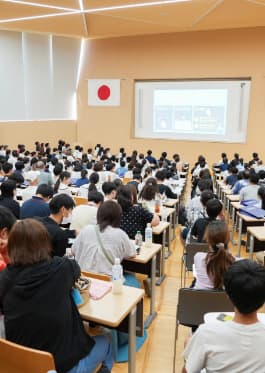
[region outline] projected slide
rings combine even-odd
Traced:
[[[154,90],[153,104],[153,131],[157,133],[161,132],[187,134],[215,134],[226,135],[226,130],[227,104],[228,93],[227,89],[158,89]]]

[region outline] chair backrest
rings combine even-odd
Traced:
[[[22,346],[8,341],[0,338],[0,373],[46,373],[50,370],[55,370],[55,366],[53,357],[50,353]]]
[[[129,182],[133,180],[133,178],[123,178],[122,181],[123,185],[125,185]]]
[[[180,288],[179,290],[177,312],[177,323],[188,326],[193,325],[198,325],[203,323],[204,321],[203,317],[205,313],[223,311],[230,312],[234,310],[233,305],[228,297],[224,291],[212,290],[206,290],[187,288]]]
[[[110,281],[110,276],[106,275],[107,274],[102,274],[88,271],[84,271],[82,270],[81,274],[85,277],[93,278],[105,281]]]
[[[88,202],[87,198],[75,196],[73,198],[75,202],[76,207],[77,206],[82,205],[87,205],[88,203]]]
[[[191,271],[192,271],[192,267],[194,263],[194,257],[197,252],[207,252],[209,247],[207,243],[199,243],[195,242],[197,243],[190,243],[186,245],[185,250],[185,262],[186,270]]]

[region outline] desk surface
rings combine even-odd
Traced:
[[[265,221],[265,218],[261,219],[256,218],[248,216],[249,215],[240,214],[242,213],[237,212],[237,214],[239,217],[240,218],[245,222],[261,222]]]
[[[167,217],[175,213],[175,208],[172,208],[164,206],[160,209],[160,213],[159,211],[158,215],[161,216],[164,214],[165,217]]]
[[[247,227],[247,231],[254,236],[257,240],[261,241],[265,241],[265,226],[250,226],[252,227]]]
[[[87,303],[79,308],[79,312],[82,318],[86,320],[95,322],[105,326],[116,327],[120,325],[120,324],[131,311],[136,304],[144,297],[144,290],[133,287],[123,286],[123,290],[121,294],[113,294],[112,291],[108,293],[102,298],[98,300],[94,300],[90,298]]]
[[[161,221],[157,226],[153,227],[152,228],[153,234],[156,235],[160,235],[165,230],[169,227],[170,223],[168,222],[163,222]]]
[[[239,200],[239,194],[228,194],[226,197],[229,201],[234,202],[238,202]]]
[[[160,251],[162,247],[161,244],[156,244],[154,243],[153,242],[151,247],[146,247],[143,242],[143,244],[140,250],[140,254],[135,257],[127,259],[126,260],[128,261],[140,263],[147,263],[156,253]],[[168,222],[167,224],[169,224]]]
[[[239,210],[241,206],[241,203],[239,202],[231,202],[231,205],[237,210]]]
[[[167,207],[173,207],[178,203],[178,199],[167,199],[164,203],[163,201],[163,205]]]

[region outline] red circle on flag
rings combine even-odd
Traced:
[[[99,87],[97,92],[98,96],[99,99],[102,100],[107,100],[110,96],[110,87],[106,85],[103,85]]]

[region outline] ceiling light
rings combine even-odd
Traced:
[[[164,0],[148,2],[138,3],[123,5],[116,5],[108,7],[96,8],[80,10],[76,10],[67,8],[56,7],[52,6],[35,3],[26,2],[18,0],[0,0],[1,1],[12,3],[17,3],[25,5],[25,4],[29,5],[31,4],[37,6],[43,6],[47,8],[65,10],[65,12],[59,13],[54,13],[50,14],[25,17],[5,19],[0,20],[0,23],[8,23],[20,21],[24,21],[38,19],[53,17],[65,16],[79,14],[90,14],[109,11],[127,9],[156,6],[161,5],[166,5],[194,1],[192,0]]]
[[[58,6],[54,6],[45,4],[35,3],[27,1],[17,0],[1,0],[1,2],[13,3],[15,4],[26,5],[30,6],[46,8],[53,9],[68,11],[73,11],[76,9],[67,8]]]
[[[113,6],[100,8],[88,9],[83,12],[88,13],[92,13],[106,11],[117,10],[134,8],[147,7],[153,6],[164,5],[179,3],[184,2],[190,2],[194,0],[164,0],[162,1],[156,1],[148,2],[138,3],[123,5],[115,5]]]

